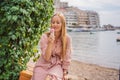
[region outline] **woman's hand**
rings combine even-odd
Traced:
[[[49,43],[53,43],[55,39],[54,30],[52,27],[50,30],[50,34],[48,39]]]
[[[68,74],[64,75],[63,76],[64,79],[62,80],[68,80],[68,76],[67,75]]]
[[[65,69],[63,72],[63,76],[64,80],[68,80],[68,73]]]
[[[55,37],[53,33],[50,33],[49,37],[48,38],[48,42],[50,43],[54,43]]]

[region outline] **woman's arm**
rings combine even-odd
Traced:
[[[44,59],[47,61],[49,61],[50,57],[51,57],[52,49],[53,44],[52,43],[48,43],[48,45],[45,52]]]
[[[67,47],[65,59],[64,58],[62,66],[64,73],[68,73],[68,68],[70,65],[71,59],[72,47],[72,41],[70,36],[67,36]]]
[[[50,57],[51,57],[52,49],[54,42],[54,35],[51,35],[51,33],[48,37],[47,34],[43,34],[40,41],[40,45],[42,53],[43,58],[47,61],[49,61]]]

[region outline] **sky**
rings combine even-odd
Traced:
[[[71,6],[77,7],[82,10],[88,10],[95,11],[99,14],[100,20],[100,25],[102,26],[103,25],[110,24],[114,26],[120,26],[120,0],[61,0],[61,2],[65,1],[63,2],[68,2],[68,5]]]

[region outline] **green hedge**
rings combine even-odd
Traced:
[[[52,15],[54,10],[53,5],[53,0],[1,0],[0,3],[0,80],[18,80],[19,75],[20,71],[26,68],[26,65],[29,60],[32,56],[34,56],[37,51],[38,50],[34,50],[34,49],[38,42],[40,38],[41,34],[47,30],[49,26],[50,18]]]

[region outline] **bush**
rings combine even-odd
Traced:
[[[29,60],[32,56],[34,56],[37,51],[38,50],[34,50],[34,48],[37,44],[40,38],[41,34],[47,30],[49,26],[50,18],[53,13],[53,0],[1,0],[0,3],[0,80],[18,80],[19,75],[20,71],[26,68],[26,65]]]

